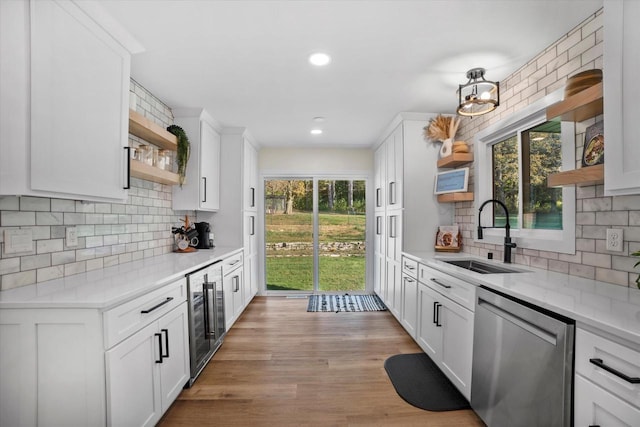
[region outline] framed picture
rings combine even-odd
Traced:
[[[444,172],[439,172],[436,176],[434,194],[441,194],[459,192],[466,192],[468,187],[469,167],[465,168],[461,168]]]
[[[582,160],[582,166],[592,166],[604,163],[604,131],[603,122],[601,121],[588,127],[585,132],[585,137]]]

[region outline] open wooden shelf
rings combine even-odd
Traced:
[[[129,133],[141,138],[148,142],[157,146],[160,148],[175,151],[177,150],[177,137],[164,129],[163,127],[148,119],[139,113],[133,110],[129,110]]]
[[[559,117],[564,121],[580,122],[603,113],[603,84],[599,83],[548,107],[546,111],[547,121]]]
[[[547,187],[558,187],[568,185],[580,185],[578,186],[601,184],[604,182],[604,164],[586,167],[573,170],[565,171],[549,175],[547,179]]]
[[[456,193],[441,194],[437,195],[437,199],[439,203],[448,203],[468,201],[474,201],[474,192],[458,192]]]
[[[130,175],[137,178],[169,185],[175,185],[179,184],[179,175],[175,173],[152,166],[130,158]]]
[[[454,168],[461,165],[468,163],[473,162],[473,153],[453,153],[446,157],[442,158],[437,161],[437,167],[442,168]]]

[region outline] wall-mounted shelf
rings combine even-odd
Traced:
[[[468,201],[474,201],[474,192],[459,192],[456,193],[441,194],[437,196],[438,203],[448,203]]]
[[[175,185],[179,184],[179,175],[175,173],[152,166],[130,158],[130,175],[137,178],[169,185]]]
[[[549,175],[547,179],[547,187],[558,187],[568,185],[576,185],[580,186],[600,184],[604,183],[604,164],[586,167],[573,170],[565,171]]]
[[[442,158],[437,161],[437,167],[442,168],[454,168],[473,161],[473,153],[453,153],[446,157]]]
[[[603,113],[603,84],[599,83],[548,107],[546,111],[547,121],[561,116],[563,121],[569,121],[580,122]]]
[[[148,142],[157,146],[160,148],[175,151],[177,150],[177,137],[164,129],[163,127],[148,119],[139,113],[133,110],[129,110],[129,133],[141,138]]]

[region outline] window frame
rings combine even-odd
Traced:
[[[562,100],[564,92],[560,89],[533,103],[521,110],[477,133],[474,139],[476,161],[475,168],[475,192],[476,208],[484,201],[493,198],[492,145],[516,134],[518,143],[519,179],[519,210],[520,226],[522,226],[523,210],[522,148],[521,133],[547,121],[546,114],[546,107]],[[576,202],[575,186],[564,186],[562,192],[562,230],[554,230],[511,228],[511,236],[520,248],[571,254],[575,254],[576,226],[575,222]],[[562,161],[562,171],[575,169],[576,148],[575,122],[561,121]],[[500,245],[504,243],[504,229],[484,229],[484,239],[478,240],[474,233],[474,242],[478,244],[487,243]],[[482,213],[482,225],[493,223],[493,209],[484,209]],[[478,210],[474,208],[474,222],[477,230],[478,222]]]

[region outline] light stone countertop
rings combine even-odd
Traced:
[[[625,341],[640,351],[640,289],[625,287],[536,268],[514,264],[506,265],[500,261],[483,259],[472,255],[461,253],[455,254],[431,252],[404,253],[431,268],[450,274],[472,284],[485,286],[557,313],[575,320],[578,327],[604,332],[604,336],[612,335]],[[520,273],[496,274],[480,274],[443,262],[446,259],[470,259],[524,271]]]
[[[162,286],[184,277],[187,273],[194,271],[242,250],[235,247],[216,247],[212,249],[203,249],[190,253],[171,253],[102,269],[8,290],[0,292],[0,309],[23,308],[82,308],[106,310],[149,292]]]

